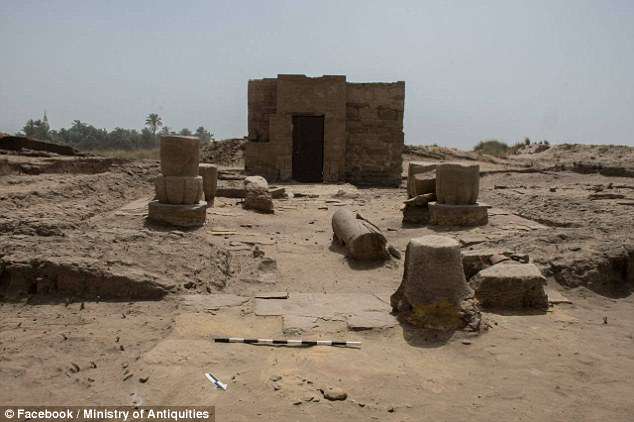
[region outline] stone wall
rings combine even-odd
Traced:
[[[292,116],[297,114],[310,115],[324,115],[324,170],[323,177],[325,182],[341,181],[344,176],[344,168],[346,133],[346,110],[345,106],[346,92],[346,76],[333,76],[325,75],[321,77],[311,78],[301,75],[279,75],[277,88],[277,124],[275,128],[275,138],[287,146],[284,156],[290,166],[282,171],[282,176],[292,177],[292,130]]]
[[[397,186],[401,184],[402,165],[402,151],[404,143],[403,122],[405,87],[404,81],[393,83],[347,83],[346,117],[347,139],[345,162],[346,179],[354,184],[373,185]]]
[[[245,168],[248,174],[258,174],[270,181],[283,181],[292,179],[292,164],[293,136],[292,115],[324,115],[324,182],[331,182],[347,180],[357,184],[378,185],[400,185],[402,159],[403,135],[404,82],[388,83],[347,83],[345,76],[326,76],[311,78],[301,75],[278,75],[277,79],[250,80],[248,90],[248,113],[249,141],[246,145],[245,156]]]

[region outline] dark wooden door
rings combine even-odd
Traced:
[[[323,182],[323,162],[324,140],[324,116],[300,116],[293,116],[293,150],[292,169],[293,179],[300,182]]]

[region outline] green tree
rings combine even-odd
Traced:
[[[156,135],[157,129],[163,125],[163,123],[161,118],[159,115],[155,113],[151,113],[146,117],[145,124],[151,131],[152,135]]]
[[[184,136],[192,136],[192,132],[188,129],[187,128],[183,128],[179,133],[179,135]]]
[[[49,134],[50,130],[47,117],[46,112],[44,112],[43,118],[37,120],[29,119],[26,123],[22,130],[24,134],[28,137],[44,140],[49,140],[50,138]]]
[[[209,131],[202,126],[201,126],[196,129],[195,136],[196,136],[202,141],[200,142],[206,143],[210,142],[213,138],[214,134]]]

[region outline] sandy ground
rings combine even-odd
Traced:
[[[17,300],[6,297],[0,304],[0,403],[71,404],[216,405],[218,421],[280,420],[346,420],[541,421],[631,421],[633,416],[634,310],[629,274],[611,276],[611,250],[633,242],[634,182],[629,178],[565,172],[495,173],[481,178],[481,200],[492,206],[487,227],[447,231],[424,227],[402,227],[400,207],[405,195],[404,189],[358,189],[349,185],[285,185],[287,191],[319,196],[275,200],[276,214],[266,215],[243,210],[237,199],[217,198],[204,228],[186,232],[156,228],[145,221],[145,204],[153,192],[149,181],[157,167],[133,162],[98,174],[11,175],[0,178],[1,222],[0,258],[25,261],[30,269],[42,262],[74,262],[75,267],[130,274],[131,279],[149,277],[171,290],[159,301],[100,301],[37,294]],[[491,328],[477,337],[458,332],[448,339],[430,339],[400,324],[367,330],[350,330],[346,322],[361,300],[371,295],[383,301],[400,285],[403,260],[392,259],[382,264],[359,264],[345,258],[345,252],[331,244],[330,217],[342,205],[361,212],[383,229],[390,243],[403,252],[409,238],[440,232],[459,239],[464,248],[494,248],[528,254],[548,278],[549,288],[562,292],[573,303],[555,304],[546,313],[484,314]],[[329,298],[349,295],[321,308],[322,317],[309,321],[256,314],[257,295],[270,292],[309,293],[319,294],[306,312]],[[304,338],[359,340],[363,343],[360,349],[274,347],[210,342],[212,336],[297,338],[300,328]],[[346,401],[329,401],[320,392],[328,387],[339,387],[347,393]],[[202,374],[209,370],[229,386],[227,392],[214,388]],[[620,198],[589,199],[596,191],[616,193]]]

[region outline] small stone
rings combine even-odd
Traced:
[[[145,383],[149,380],[149,376],[145,376],[147,377],[140,377],[139,380],[140,383]]]
[[[320,390],[323,395],[325,399],[332,401],[339,401],[346,400],[348,394],[344,390],[338,387],[333,387],[329,386],[325,388]]]
[[[262,176],[249,176],[244,179],[245,192],[245,200],[242,205],[246,209],[252,209],[259,212],[266,213],[273,213],[273,201],[268,189],[268,183]]]
[[[283,378],[279,375],[272,375],[269,379],[271,380],[269,381],[276,382],[282,379]]]
[[[395,258],[400,260],[401,258],[401,252],[396,248],[392,245],[389,245],[388,248],[388,252]]]

